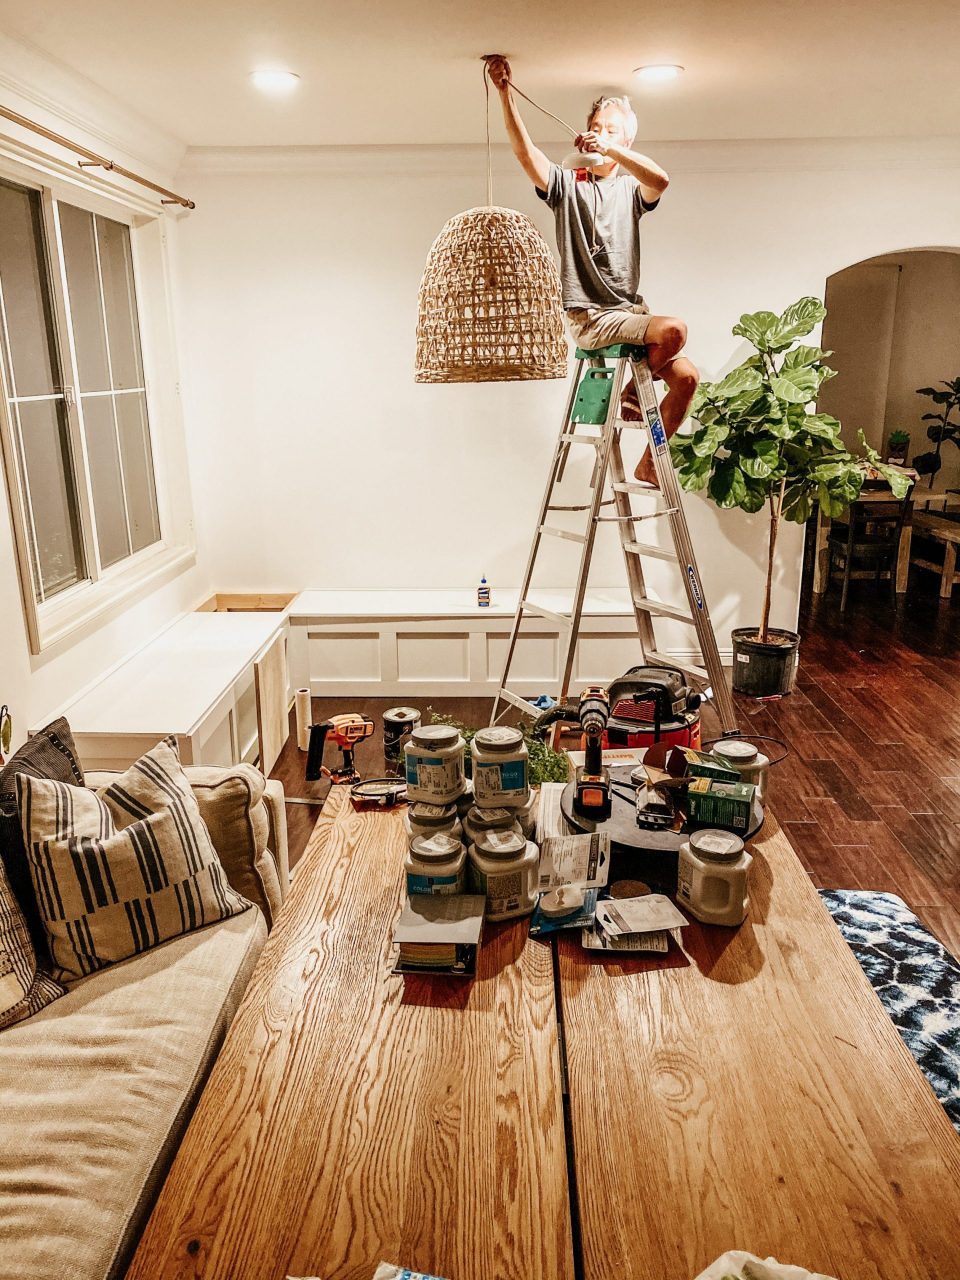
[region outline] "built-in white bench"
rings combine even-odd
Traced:
[[[31,728],[30,733],[62,713],[69,720],[83,765],[88,769],[125,768],[165,735],[176,734],[183,763],[224,765],[257,759],[262,755],[258,726],[257,668],[269,659],[272,676],[272,702],[286,711],[286,678],[282,663],[282,638],[287,625],[284,613],[230,613],[198,612],[185,615],[79,695]]]
[[[490,608],[478,608],[475,592],[459,590],[305,590],[289,605],[289,669],[293,686],[309,688],[314,696],[381,696],[400,699],[436,696],[493,696],[498,686],[517,600],[517,590],[495,590]],[[587,593],[573,677],[576,686],[610,680],[641,660],[635,622],[626,591],[595,589]],[[511,686],[520,693],[558,693],[563,648],[559,626],[545,619],[526,620],[513,664]],[[555,613],[570,612],[570,592],[536,591],[535,601]]]

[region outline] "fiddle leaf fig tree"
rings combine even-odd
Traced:
[[[839,420],[811,409],[822,384],[836,372],[823,363],[829,352],[800,342],[822,321],[827,311],[818,299],[806,296],[779,315],[766,311],[743,315],[731,332],[752,344],[755,352],[717,383],[701,382],[691,410],[692,433],[674,436],[670,444],[681,486],[688,491],[705,491],[720,508],[739,508],[752,514],[768,507],[769,525],[765,595],[758,638],[767,643],[776,545],[781,519],[803,524],[810,516],[815,498],[828,515],[838,515],[858,497],[869,466],[885,478],[897,496],[906,494],[910,481],[905,474],[883,464],[877,454],[864,443],[865,457],[853,456],[841,441]]]

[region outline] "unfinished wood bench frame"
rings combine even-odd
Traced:
[[[960,543],[960,522],[949,519],[931,512],[915,512],[914,517],[914,530],[917,535],[935,540],[944,545],[944,559],[942,564],[930,560],[915,554],[911,554],[911,563],[940,574],[940,597],[950,599],[954,585],[960,580],[960,573],[956,572],[957,548]]]

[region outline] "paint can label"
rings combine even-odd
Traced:
[[[527,777],[527,761],[522,759],[500,763],[483,763],[475,762],[473,771],[475,795],[480,800],[516,799],[525,796],[528,790]]]
[[[456,894],[463,891],[463,875],[441,876],[433,876],[408,873],[406,878],[408,895]]]
[[[463,767],[463,753],[449,758],[415,756],[409,753],[406,757],[406,779],[408,787],[414,787],[423,797],[444,801],[452,793],[461,788],[464,780]]]

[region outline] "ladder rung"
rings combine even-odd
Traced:
[[[539,525],[539,531],[540,533],[576,542],[582,544],[586,542],[585,535],[565,530],[553,526],[543,525]]]
[[[538,714],[538,710],[527,700],[505,688],[501,688],[498,694],[498,698],[526,712],[529,716],[533,717]]]
[[[560,441],[564,444],[588,444],[596,448],[602,443],[602,436],[591,436],[573,433],[569,433],[563,432],[560,437]]]
[[[703,668],[683,660],[653,650],[647,653],[647,657],[650,662],[678,668],[686,673],[703,682],[707,682],[709,678],[708,672]]]
[[[677,562],[677,557],[674,551],[651,544],[646,544],[633,541],[627,541],[622,544],[626,552],[643,556],[668,561]]]
[[[522,608],[526,611],[565,628],[570,628],[571,624],[571,618],[546,608],[526,598],[522,603]]]
[[[643,597],[637,596],[632,599],[634,604],[637,608],[656,616],[667,617],[696,626],[698,621],[678,606],[668,604]]]
[[[656,497],[662,496],[658,489],[648,484],[633,482],[622,481],[612,483],[612,489],[616,492],[631,494],[644,494]]]
[[[634,513],[611,516],[601,516],[597,517],[598,521],[628,523],[658,518],[676,513],[677,508],[668,508],[658,511],[643,513]]]

